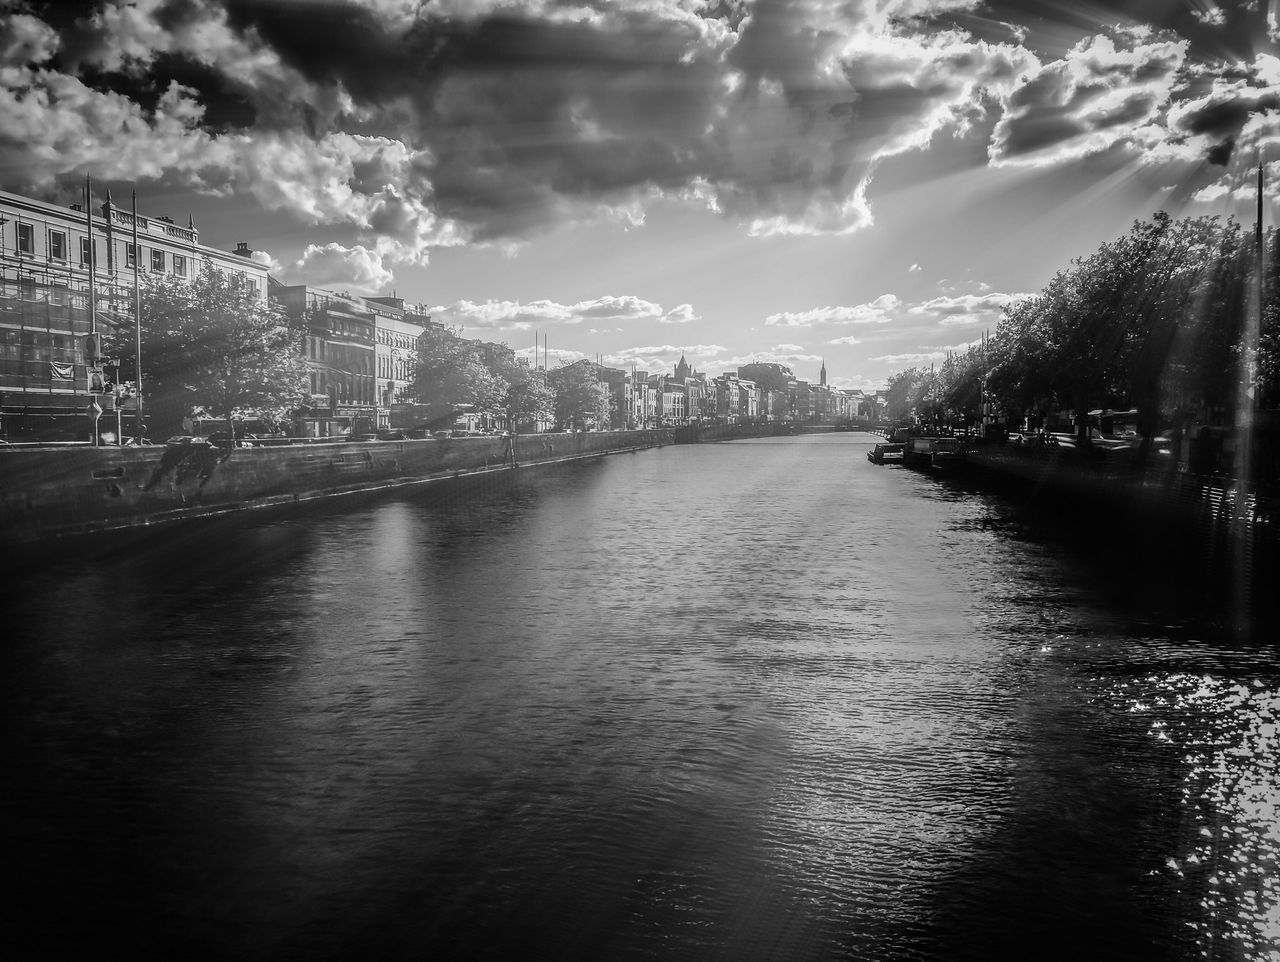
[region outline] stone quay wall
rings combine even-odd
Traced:
[[[307,443],[228,449],[203,444],[136,447],[76,447],[7,448],[0,451],[0,544],[12,545],[42,542],[63,537],[149,525],[176,519],[199,517],[463,476],[513,470],[511,439],[489,436],[440,439]],[[520,469],[674,443],[673,429],[522,435],[514,438],[514,462]]]

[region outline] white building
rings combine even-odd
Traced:
[[[88,335],[112,325],[133,325],[133,286],[145,276],[168,275],[191,279],[197,276],[206,260],[217,269],[240,276],[266,300],[268,280],[266,268],[245,257],[202,245],[194,224],[181,228],[169,218],[138,215],[135,250],[133,213],[107,202],[91,213],[79,205],[66,207],[0,190],[0,429],[8,439],[55,440],[88,440],[93,429],[85,414],[92,404],[108,407],[111,399],[91,390],[104,379]],[[135,359],[126,357],[104,374],[110,380],[135,380]]]

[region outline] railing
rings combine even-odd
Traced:
[[[160,219],[153,220],[141,215],[137,217],[139,233],[161,234],[193,244],[199,244],[199,232],[195,229],[185,228]],[[112,206],[110,210],[111,222],[131,232],[133,228],[133,214]]]

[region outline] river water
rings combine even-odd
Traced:
[[[6,783],[0,807],[11,886],[5,940],[35,958],[872,960],[1280,958],[1280,775],[1276,769],[1280,682],[1275,648],[1216,640],[1176,611],[1132,603],[1095,561],[1066,549],[1013,504],[957,483],[865,461],[870,436],[843,434],[671,447],[537,471],[481,486],[458,483],[329,504],[313,511],[167,529],[139,541],[29,563],[7,581],[0,667]]]

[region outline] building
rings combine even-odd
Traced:
[[[109,385],[137,378],[134,357],[101,358],[100,339],[89,337],[115,326],[132,326],[135,280],[163,275],[194,279],[207,261],[220,270],[239,275],[265,300],[269,283],[266,268],[246,258],[202,245],[195,224],[180,228],[170,218],[138,215],[135,250],[133,213],[113,205],[109,196],[97,211],[80,204],[69,208],[0,190],[0,435],[10,440],[97,440],[106,430],[92,411],[108,413],[117,405],[117,394]],[[146,357],[141,364],[145,387]]]
[[[382,430],[391,428],[391,406],[406,402],[415,377],[418,342],[430,321],[430,317],[420,312],[407,309],[403,299],[394,296],[364,298],[375,317],[375,345],[377,392],[377,427]]]
[[[379,422],[376,378],[378,317],[373,304],[358,296],[301,285],[272,285],[272,296],[291,316],[304,318],[308,331],[305,341],[305,355],[310,377],[309,402],[297,419],[298,435],[305,437],[325,437],[374,433]]]

